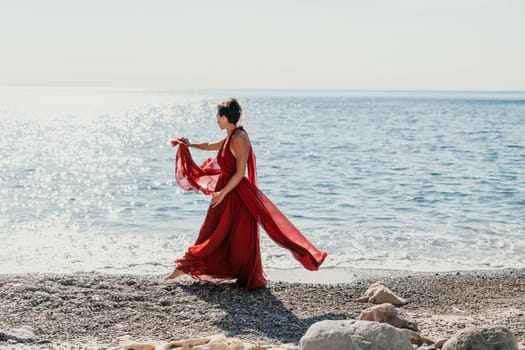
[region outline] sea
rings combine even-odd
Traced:
[[[242,122],[249,134],[257,159],[259,187],[311,241],[329,254],[322,269],[379,269],[426,272],[518,268],[525,268],[525,92],[416,91],[212,90],[181,91],[164,89],[0,87],[0,274],[90,272],[136,274],[164,274],[170,272],[174,262],[195,241],[211,198],[200,193],[182,191],[174,179],[175,150],[168,141],[183,136],[194,142],[215,142],[226,136],[216,123],[216,103],[229,97],[237,97],[245,107]],[[300,267],[288,251],[276,245],[261,230],[261,250],[265,269],[290,270]],[[215,153],[191,149],[197,163],[213,157]]]

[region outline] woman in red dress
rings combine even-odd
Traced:
[[[235,98],[218,103],[217,121],[220,128],[227,131],[227,138],[217,143],[191,144],[187,138],[180,138],[171,142],[173,146],[179,145],[176,156],[176,179],[180,186],[186,190],[193,190],[212,195],[209,209],[194,245],[190,247],[182,258],[175,261],[176,267],[165,279],[174,279],[184,274],[203,281],[218,281],[235,279],[238,285],[250,291],[264,287],[267,283],[262,267],[259,243],[259,224],[277,244],[291,251],[294,257],[308,270],[317,270],[328,254],[317,250],[301,233],[257,187],[256,178],[255,158],[248,135],[244,128],[237,125],[243,109]],[[200,167],[193,161],[188,146],[203,150],[218,150],[217,158],[205,161]]]

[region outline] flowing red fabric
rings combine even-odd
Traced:
[[[293,255],[306,269],[317,270],[328,254],[317,249],[256,186],[256,163],[254,151],[250,148],[247,167],[248,177],[243,178],[233,191],[227,194],[222,202],[214,208],[210,206],[196,241],[187,251],[183,258],[176,260],[177,268],[195,278],[206,281],[237,279],[237,284],[249,290],[254,290],[265,286],[267,282],[262,267],[259,243],[259,223],[274,242],[290,251]],[[206,160],[200,167],[194,162],[186,144],[179,142],[177,151],[175,176],[177,181],[182,188],[189,191],[199,191],[209,195],[222,189],[236,172],[236,160],[230,149],[231,136],[224,140],[216,158]],[[232,134],[245,131],[242,127],[238,127]]]

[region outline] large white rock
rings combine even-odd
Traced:
[[[354,320],[325,320],[312,324],[300,341],[300,349],[305,350],[390,350],[413,350],[409,338],[399,330],[388,324],[368,321]]]
[[[472,349],[481,350],[518,350],[518,346],[512,332],[508,329],[502,326],[493,326],[491,327],[475,327],[467,328],[457,333],[445,343],[442,349],[445,350],[468,350]]]
[[[0,342],[9,341],[15,343],[32,343],[36,342],[36,338],[35,331],[32,327],[26,326],[16,328],[12,328],[5,331],[0,330]]]

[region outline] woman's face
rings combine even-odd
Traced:
[[[218,112],[217,115],[217,122],[221,130],[226,128],[227,123],[228,125],[228,121],[227,117],[223,116],[220,116]]]

